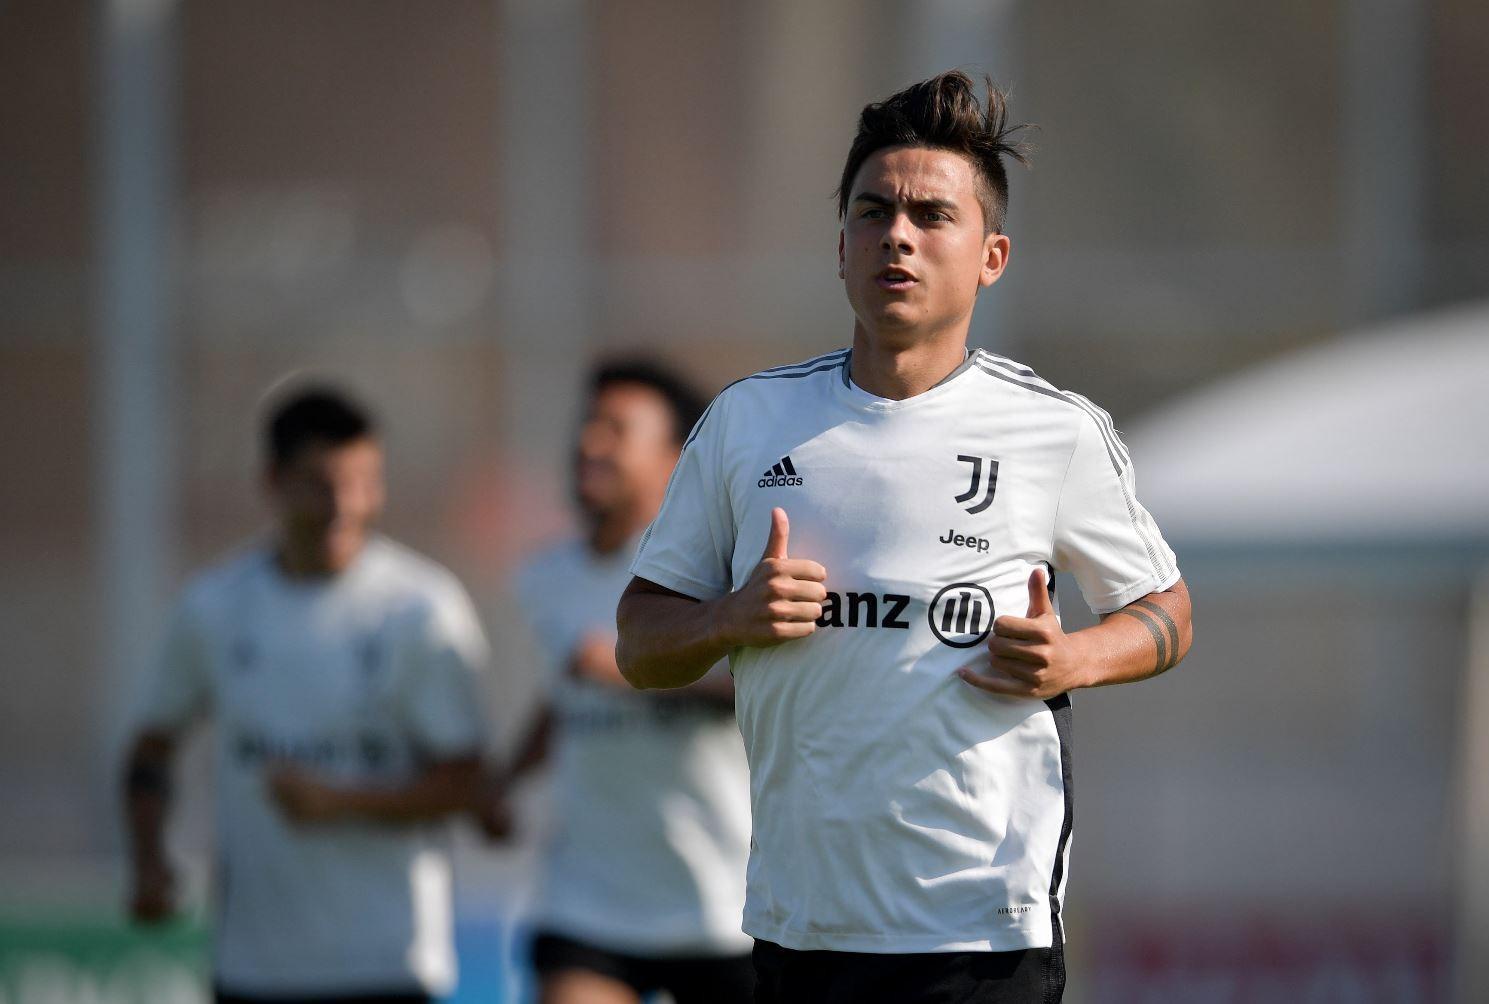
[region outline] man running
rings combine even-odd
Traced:
[[[184,591],[148,692],[125,772],[134,918],[146,923],[165,919],[174,908],[174,880],[164,843],[172,760],[187,729],[208,717],[216,721],[216,908],[213,973],[217,1004],[414,1004],[451,991],[455,978],[449,867],[439,822],[476,805],[483,733],[475,678],[487,661],[487,645],[466,592],[447,570],[371,531],[384,499],[382,450],[370,414],[339,390],[314,386],[296,391],[276,404],[265,429],[267,495],[275,518],[273,536],[199,575]]]
[[[1004,157],[1022,158],[1010,138],[1003,95],[989,85],[984,103],[965,74],[945,73],[864,108],[841,178],[839,268],[856,319],[850,348],[739,380],[714,401],[688,440],[659,516],[643,541],[619,612],[619,668],[639,688],[684,686],[728,654],[750,766],[754,827],[744,927],[754,938],[760,1002],[1058,1001],[1064,988],[1061,915],[1071,828],[1070,690],[1149,678],[1172,667],[1190,647],[1190,603],[1172,553],[1135,495],[1132,462],[1107,413],[1013,361],[966,346],[975,299],[1003,275],[1011,246],[1002,229],[1008,194]],[[1053,607],[1053,575],[1072,574],[1101,623],[1066,634]]]
[[[535,553],[517,579],[517,595],[548,665],[547,697],[519,751],[506,784],[546,759],[554,763],[556,829],[549,837],[532,954],[544,1004],[634,1004],[647,994],[665,990],[676,1004],[748,1004],[754,994],[750,939],[740,928],[750,831],[748,770],[733,710],[733,687],[723,666],[685,691],[644,694],[631,689],[616,666],[614,613],[641,533],[657,512],[682,444],[705,403],[676,373],[645,360],[617,360],[595,369],[572,457],[574,497],[582,518],[582,534]]]

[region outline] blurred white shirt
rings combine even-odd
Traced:
[[[546,867],[536,923],[539,927],[613,951],[648,956],[739,954],[753,945],[740,927],[750,832],[748,773],[738,727],[730,707],[681,692],[649,693],[574,678],[567,670],[576,645],[593,632],[614,638],[616,605],[630,577],[631,546],[611,556],[595,555],[584,542],[575,539],[534,556],[517,579],[518,597],[549,667],[547,692],[555,715],[553,746],[555,832],[546,848]]]
[[[427,762],[478,753],[484,742],[477,677],[488,661],[487,643],[464,589],[446,569],[384,538],[376,537],[344,573],[320,581],[285,578],[267,547],[251,550],[201,574],[185,589],[140,715],[142,726],[180,729],[203,717],[216,719],[217,888],[214,979],[224,989],[246,994],[341,993],[408,989],[445,994],[455,982],[449,867],[443,824],[292,824],[270,800],[265,777],[275,762],[289,762],[331,782],[394,786],[411,780]]]

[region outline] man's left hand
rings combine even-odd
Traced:
[[[962,666],[956,673],[966,682],[980,689],[1004,696],[1045,700],[1081,686],[1088,655],[1079,641],[1064,632],[1055,614],[1043,569],[1035,569],[1028,580],[1029,604],[1025,617],[1005,616],[997,618],[987,646],[989,659]]]
[[[613,632],[593,631],[582,636],[572,653],[569,666],[571,674],[578,679],[627,690],[632,688],[620,673],[615,656],[616,637]]]

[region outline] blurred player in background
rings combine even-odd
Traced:
[[[489,654],[471,602],[451,573],[372,531],[384,499],[383,454],[372,420],[363,408],[333,388],[304,388],[279,401],[266,424],[267,494],[274,516],[274,535],[195,578],[178,605],[125,770],[134,918],[159,922],[174,911],[175,884],[163,837],[173,757],[188,727],[208,717],[217,724],[216,817],[217,862],[214,981],[218,1002],[423,1002],[452,988],[455,979],[449,867],[439,822],[476,804],[480,782],[479,754],[484,740],[476,678]]]
[[[1002,95],[989,83],[985,104],[966,75],[948,72],[865,108],[841,178],[839,267],[856,320],[851,348],[737,381],[714,401],[685,448],[662,509],[641,547],[619,612],[621,669],[640,687],[684,686],[730,653],[752,774],[754,829],[744,929],[754,936],[760,1002],[1056,1002],[1064,990],[1061,911],[1071,824],[1069,690],[1147,678],[1174,666],[1190,644],[1190,603],[1171,551],[1134,495],[1132,464],[1106,413],[1012,361],[966,346],[976,295],[1001,277],[1011,246],[1002,231],[1008,188],[1003,158],[1014,155]],[[1067,635],[1053,607],[1051,575],[1071,572],[1102,623]]]
[[[555,761],[556,831],[549,845],[533,950],[543,1004],[633,1004],[644,994],[665,989],[678,1004],[744,1004],[752,999],[751,941],[740,929],[750,831],[747,765],[732,708],[732,682],[722,665],[686,691],[644,695],[630,688],[616,666],[614,615],[638,541],[659,507],[683,441],[704,403],[677,375],[639,360],[603,365],[594,373],[573,459],[574,492],[584,533],[534,556],[515,583],[521,605],[550,667],[546,701],[514,761],[504,787],[549,756]],[[491,808],[502,818],[500,795]]]

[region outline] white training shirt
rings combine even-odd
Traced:
[[[295,825],[282,814],[268,795],[266,776],[273,763],[288,761],[325,780],[353,785],[396,786],[413,778],[427,762],[478,753],[484,741],[475,680],[489,653],[472,605],[459,583],[444,569],[383,537],[371,540],[348,570],[325,580],[291,580],[280,572],[270,548],[255,549],[203,573],[184,591],[144,704],[144,726],[178,730],[203,717],[215,718],[218,875],[214,978],[222,988],[245,994],[321,994],[385,991],[449,992],[455,980],[449,869],[442,825],[357,822]]]
[[[1050,946],[1058,935],[1069,835],[1069,702],[1004,698],[976,689],[953,674],[960,665],[987,658],[985,643],[995,615],[1027,613],[1027,580],[1041,564],[1074,576],[1091,608],[1106,613],[1174,583],[1179,576],[1172,553],[1135,497],[1132,464],[1107,415],[1077,395],[1061,392],[1018,364],[979,350],[936,387],[902,402],[878,398],[851,384],[848,350],[750,376],[722,392],[696,426],[633,567],[635,575],[704,601],[741,587],[761,558],[775,505],[790,516],[789,555],[823,563],[830,595],[819,630],[807,638],[733,654],[738,716],[750,764],[754,826],[744,930],[788,948],[887,953],[1004,950]]]
[[[680,692],[648,693],[575,678],[567,669],[580,639],[596,633],[614,637],[616,605],[629,579],[634,546],[609,556],[595,554],[583,541],[571,540],[533,557],[517,579],[519,599],[548,664],[548,695],[555,717],[553,744],[556,831],[548,845],[537,926],[616,952],[654,957],[741,954],[753,943],[741,930],[750,830],[748,766],[735,717],[727,707]]]

